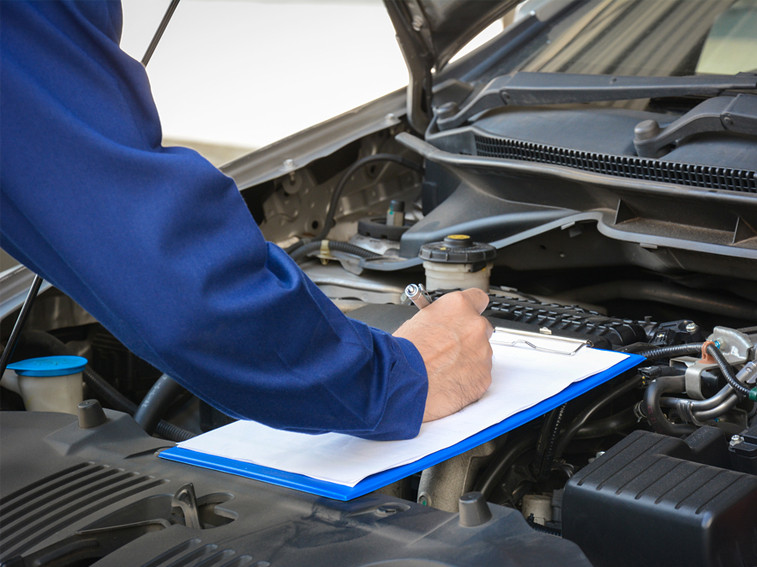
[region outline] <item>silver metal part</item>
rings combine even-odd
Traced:
[[[685,371],[685,386],[687,395],[691,398],[697,400],[703,400],[704,396],[701,390],[702,382],[702,371],[718,367],[713,363],[703,363],[697,360],[686,357],[687,361],[690,362]],[[677,359],[676,360],[681,361],[681,359]]]
[[[398,256],[399,246],[400,248],[399,242],[385,239],[374,238],[357,233],[349,238],[349,243],[371,251],[377,254],[384,255],[389,255],[393,254]]]
[[[414,284],[414,283],[406,286],[404,293],[407,298],[419,309],[422,309],[431,304],[431,299],[424,287],[423,284]]]
[[[720,417],[738,403],[739,398],[730,385],[725,385],[717,394],[706,399],[701,399],[693,401],[681,398],[661,398],[661,404],[666,407],[675,407],[681,416],[693,423],[698,424]],[[757,377],[757,362],[751,361],[743,366],[736,376],[736,380],[745,384]]]
[[[329,297],[333,300],[358,300],[368,303],[388,303],[399,304],[407,281],[407,276],[395,273],[371,272],[365,272],[359,276],[348,272],[336,265],[324,265],[314,262],[309,262],[302,265],[303,270],[314,283]]]
[[[729,388],[729,392],[724,401],[723,401],[717,406],[709,410],[693,411],[694,423],[700,423],[717,418],[732,408],[738,403],[739,399],[732,389]]]
[[[748,335],[734,329],[723,327],[715,327],[708,340],[716,341],[719,345],[719,349],[730,364],[738,367],[755,357],[754,345]],[[709,369],[717,368],[717,364],[703,362],[697,357],[684,356],[671,359],[671,363],[681,363],[686,365],[685,378],[686,395],[690,398],[696,400],[705,400],[701,389],[702,385],[702,372]],[[694,411],[711,410],[714,406],[703,408],[697,408],[695,403],[689,407]]]
[[[742,363],[755,358],[754,345],[747,335],[734,329],[719,326],[714,328],[708,340],[718,341],[720,350],[731,364]]]
[[[451,512],[457,513],[461,496],[472,489],[474,481],[478,472],[485,463],[485,458],[491,455],[495,449],[495,442],[489,442],[427,469],[422,472],[418,490],[418,502],[424,505]]]
[[[745,366],[740,372],[737,378],[743,382],[743,383],[751,385],[757,383],[757,361],[751,361],[745,365]]]

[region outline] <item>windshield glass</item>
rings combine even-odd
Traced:
[[[704,74],[730,74],[757,69],[757,0],[595,0],[574,3],[555,19],[555,23],[531,42],[526,55],[510,71],[527,71],[652,76],[670,76]],[[528,12],[531,1],[521,6],[521,13]]]

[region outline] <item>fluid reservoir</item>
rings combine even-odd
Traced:
[[[82,374],[84,368],[87,363],[87,359],[79,356],[48,356],[44,357],[27,359],[9,364],[7,368],[15,371],[17,378],[17,392],[23,397],[25,408],[29,411],[49,411],[78,414],[77,406],[83,399]]]
[[[494,260],[497,253],[496,248],[486,243],[474,242],[470,236],[461,234],[454,234],[446,237],[443,241],[424,244],[420,249],[419,256],[424,260],[423,264],[426,277],[426,286],[429,291],[438,290],[465,289],[474,287],[488,292],[490,275]]]

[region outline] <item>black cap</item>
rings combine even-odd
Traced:
[[[469,492],[462,495],[459,499],[459,522],[461,526],[468,527],[475,527],[486,523],[492,518],[492,514],[484,496],[481,492]]]
[[[474,242],[469,235],[459,234],[454,234],[446,236],[443,241],[428,243],[421,246],[419,254],[420,258],[434,262],[447,263],[461,263],[463,264],[485,262],[492,260],[496,257],[497,249],[487,243]]]
[[[107,418],[99,401],[95,399],[87,399],[77,404],[77,410],[80,428],[84,429],[96,427],[107,422]]]

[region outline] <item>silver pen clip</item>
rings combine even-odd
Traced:
[[[420,310],[430,305],[433,300],[426,290],[423,284],[417,283],[419,284],[410,284],[406,286],[404,294],[407,298],[411,300],[416,307]]]

